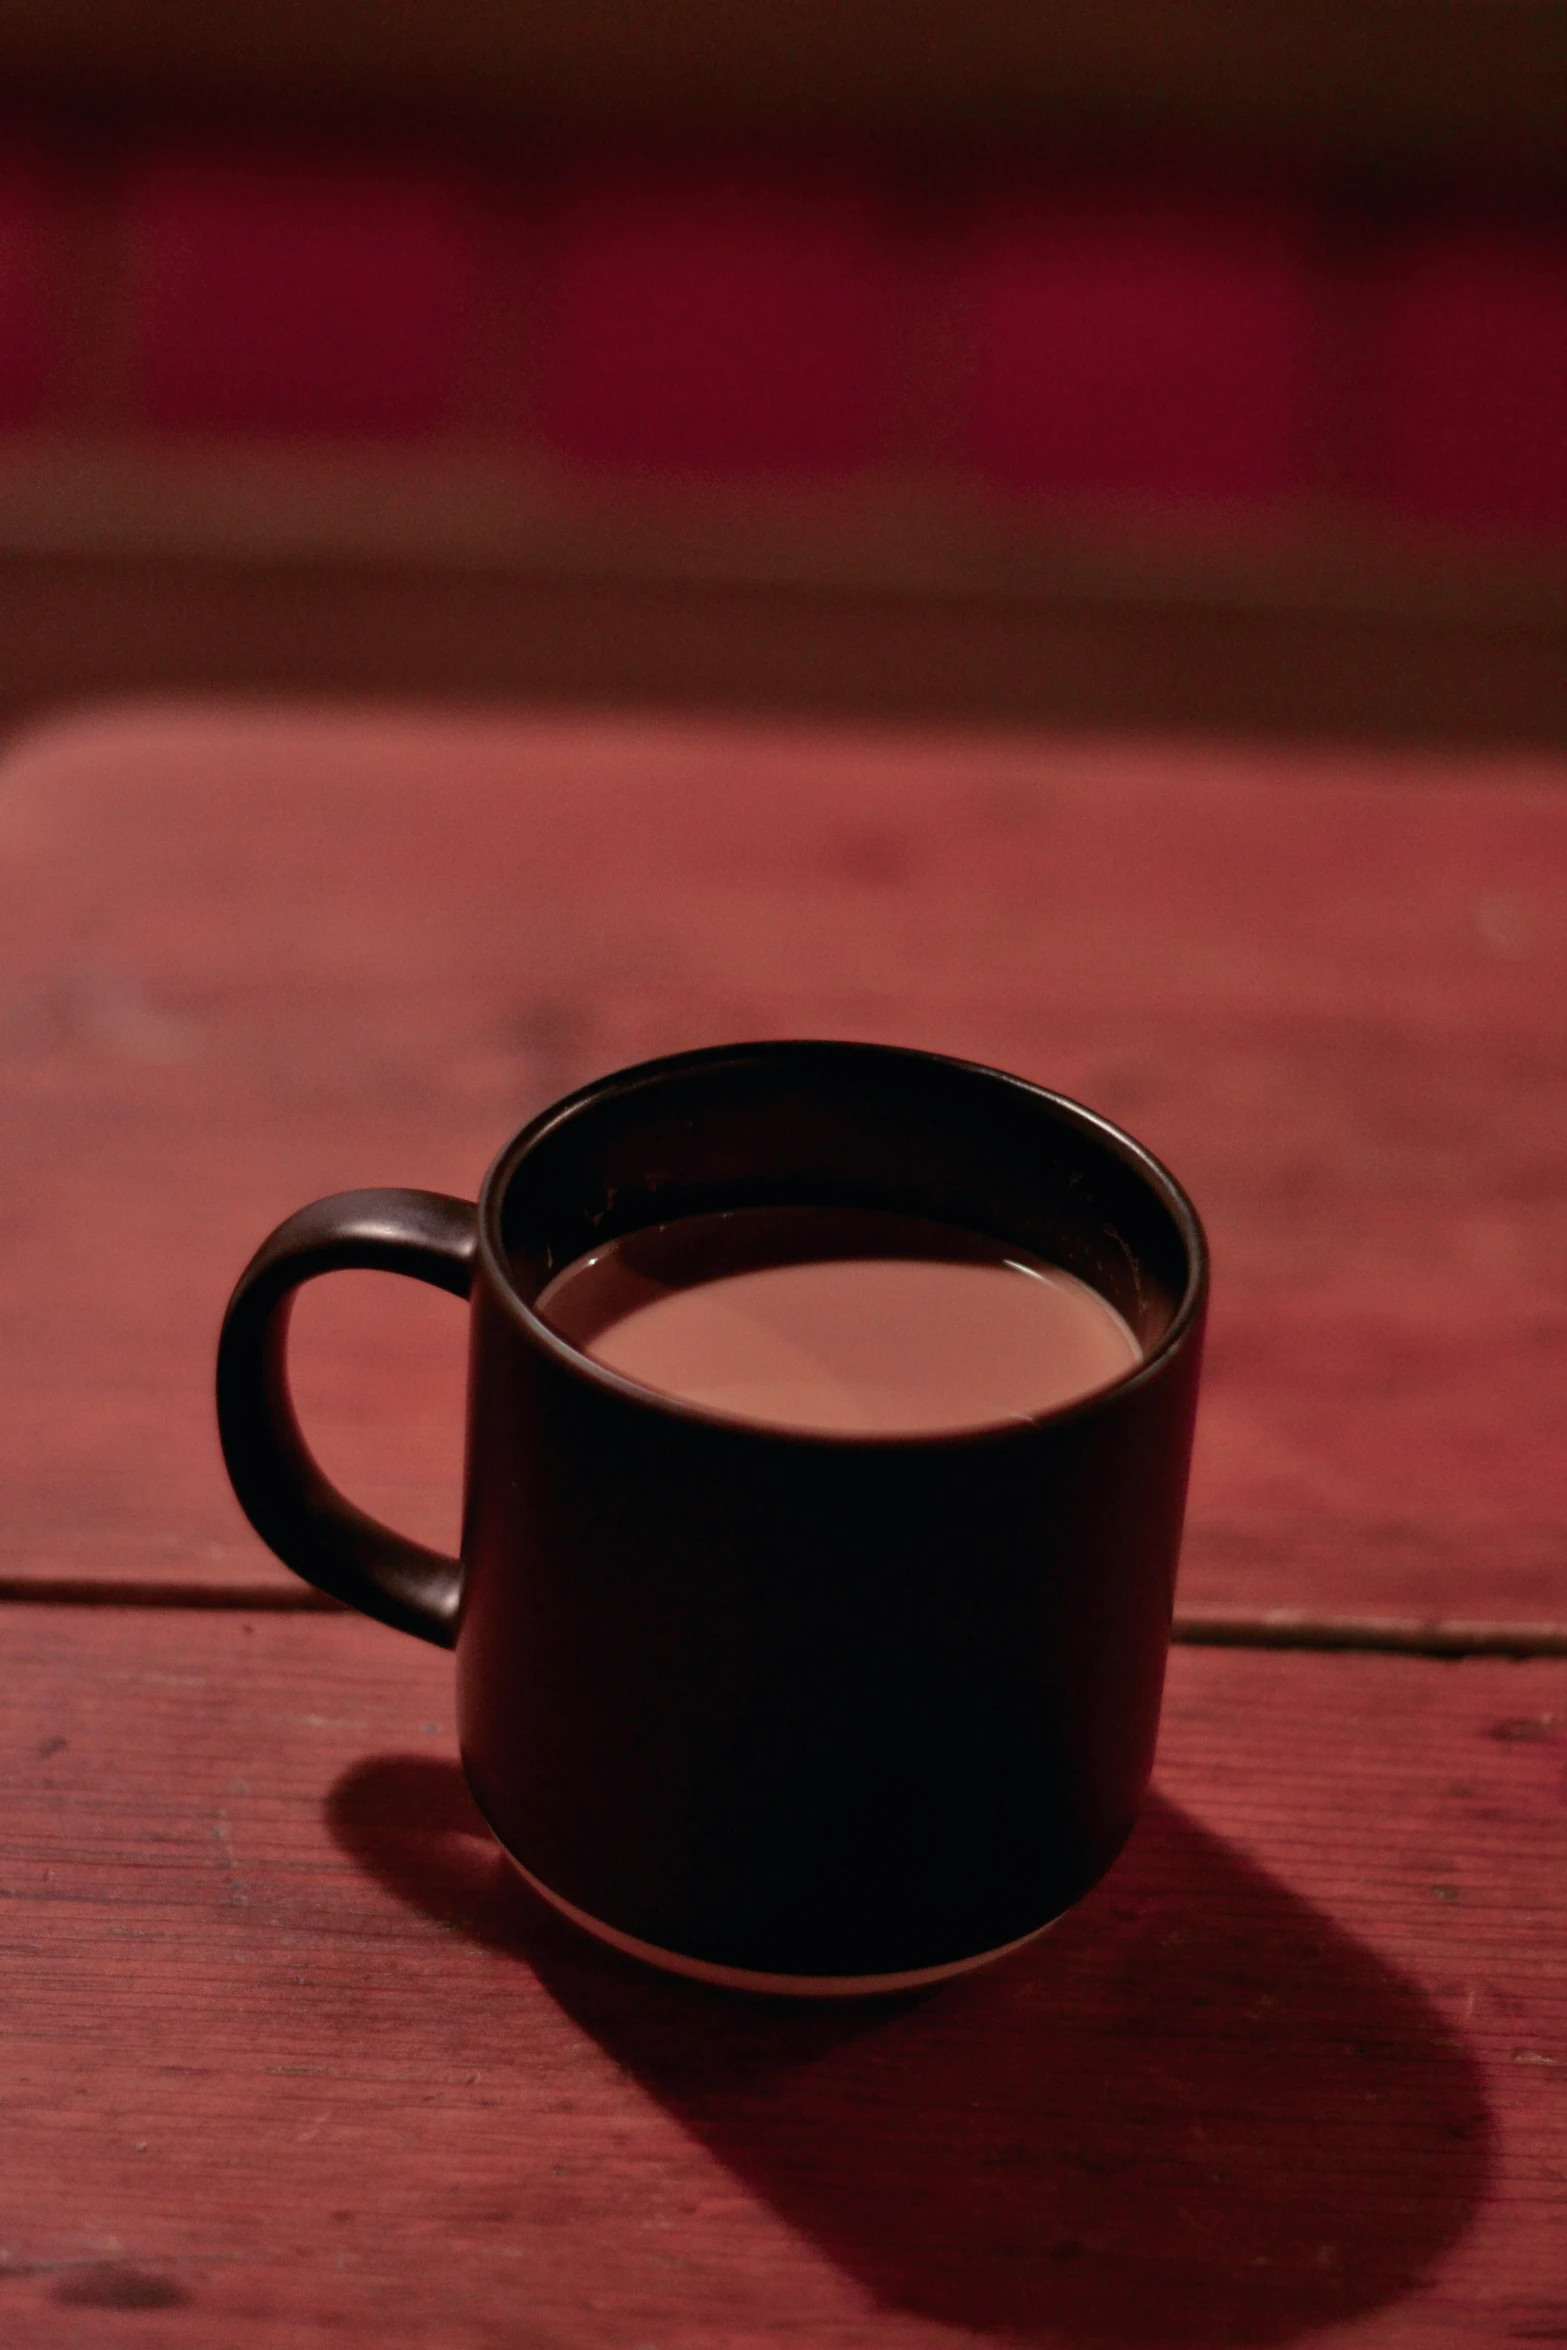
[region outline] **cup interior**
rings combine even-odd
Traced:
[[[692,1053],[628,1070],[584,1088],[532,1123],[499,1158],[486,1184],[480,1219],[502,1277],[526,1310],[556,1273],[595,1247],[652,1225],[741,1207],[848,1207],[934,1220],[1014,1246],[1078,1276],[1111,1302],[1150,1356],[1172,1339],[1198,1304],[1205,1262],[1200,1224],[1175,1179],[1134,1140],[1079,1104],[998,1071],[913,1051],[840,1043],[771,1043]]]

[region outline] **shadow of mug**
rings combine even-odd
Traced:
[[[1104,2346],[1275,2344],[1364,2313],[1409,2292],[1462,2233],[1484,2189],[1491,2129],[1476,2065],[1418,1986],[1166,1799],[1156,1796],[1112,1876],[1050,1934],[1010,1960],[921,1996],[827,2004],[753,2001],[651,1973],[576,1934],[525,1889],[483,1825],[454,1762],[386,1755],[345,1773],[328,1801],[339,1846],[402,1901],[529,1965],[561,2009],[757,2195],[886,2306],[978,2331]]]

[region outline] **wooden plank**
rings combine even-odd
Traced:
[[[1058,1931],[1012,1962],[921,2000],[814,2011],[734,2000],[644,1974],[541,1915],[490,1845],[464,1793],[450,1743],[449,1662],[358,1621],[94,1613],[11,1610],[1,1697],[12,1792],[0,1838],[0,2143],[7,2208],[0,2290],[13,2338],[42,2349],[100,2342],[433,2345],[755,2350],[806,2340],[827,2350],[927,2350],[984,2336],[1049,2345],[1272,2344],[1330,2329],[1335,2343],[1432,2349],[1567,2335],[1567,2012],[1559,1956],[1567,1915],[1567,1667],[1187,1652],[1175,1657],[1156,1799],[1122,1864]]]
[[[1529,1619],[1567,1616],[1567,1480],[1557,1404],[1567,1329],[1567,800],[1552,762],[1403,759],[1021,737],[226,708],[114,714],[47,729],[16,749],[0,783],[0,1117],[6,1135],[0,1575],[250,1584],[273,1570],[227,1500],[210,1425],[209,1359],[224,1294],[260,1234],[308,1196],[378,1180],[472,1192],[494,1145],[567,1084],[648,1053],[748,1034],[836,1033],[922,1044],[1016,1067],[1124,1119],[1184,1176],[1211,1222],[1218,1263],[1212,1353],[1183,1590],[1192,1603]],[[300,1395],[327,1462],[365,1501],[433,1539],[451,1539],[460,1411],[461,1317],[448,1300],[362,1275],[320,1287],[300,1308]]]

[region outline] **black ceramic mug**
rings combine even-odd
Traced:
[[[317,1202],[278,1227],[243,1274],[226,1315],[218,1362],[219,1425],[232,1484],[254,1527],[300,1576],[375,1617],[457,1651],[460,1746],[473,1796],[518,1869],[558,1908],[616,1946],[688,1975],[761,1989],[852,1992],[934,1981],[1027,1941],[1098,1881],[1130,1832],[1152,1768],[1197,1390],[1206,1283],[1202,1227],[1178,1184],[1141,1146],[1090,1111],[1011,1075],[922,1053],[846,1043],[767,1043],[687,1053],[602,1078],[540,1115],[500,1152],[474,1206],[422,1191],[360,1191]],[[1144,1358],[1111,1386],[1037,1418],[934,1435],[819,1434],[744,1422],[637,1386],[576,1350],[533,1310],[551,1276],[605,1241],[689,1214],[793,1205],[872,1208],[938,1219],[1063,1266],[1109,1299],[1141,1342]],[[463,1557],[438,1556],[365,1517],[328,1484],[304,1445],[289,1400],[284,1349],[291,1295],[306,1279],[345,1266],[401,1271],[472,1300]]]

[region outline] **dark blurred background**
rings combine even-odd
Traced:
[[[679,702],[788,711],[933,714],[1478,741],[1567,740],[1567,8],[1534,0],[903,0],[648,0],[640,7],[492,0],[0,0],[0,706],[7,716],[105,691],[217,688]]]

